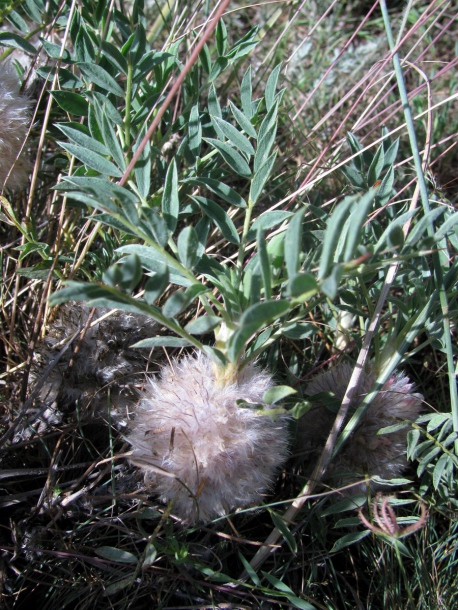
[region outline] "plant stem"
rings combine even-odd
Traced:
[[[127,150],[129,150],[131,141],[130,133],[131,131],[131,108],[132,88],[133,68],[131,60],[129,59],[127,72],[126,93],[125,121],[124,133],[125,145]]]

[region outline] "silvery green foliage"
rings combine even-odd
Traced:
[[[49,328],[48,333],[35,350],[34,361],[29,383],[31,390],[41,385],[33,407],[28,413],[29,426],[21,428],[14,440],[19,441],[30,437],[35,429],[41,432],[52,424],[60,424],[65,412],[74,410],[75,406],[81,411],[88,409],[96,415],[110,406],[113,414],[119,421],[129,406],[139,398],[135,388],[144,378],[149,350],[130,348],[135,342],[152,335],[155,323],[146,317],[119,311],[112,312],[103,308],[96,308],[90,320],[91,308],[77,303],[72,303],[60,307]],[[73,336],[73,340],[67,350],[56,360],[65,345]],[[41,382],[50,369],[50,374]],[[83,332],[77,337],[78,330]]]
[[[239,407],[237,401],[242,400],[246,403],[260,403],[266,390],[272,386],[272,375],[250,363],[239,372],[235,382],[224,385],[216,381],[212,361],[201,354],[194,357],[188,356],[163,368],[160,379],[152,379],[136,409],[135,421],[129,439],[133,452],[131,462],[145,470],[147,482],[163,501],[173,501],[173,513],[189,522],[204,521],[223,515],[233,509],[260,504],[263,495],[271,486],[278,470],[288,455],[288,436],[285,417],[274,421],[260,409]]]
[[[18,81],[13,68],[3,61],[0,65],[0,114],[2,121],[2,127],[0,131],[0,190],[6,186],[10,189],[20,189],[26,184],[28,173],[30,169],[30,164],[25,154],[21,150],[25,141],[30,121],[30,100],[25,96],[20,94]]]
[[[406,450],[408,426],[386,434],[377,434],[381,429],[404,421],[413,422],[420,413],[423,396],[412,392],[413,385],[403,373],[394,373],[383,386],[376,397],[362,417],[356,430],[330,465],[326,475],[328,483],[335,487],[363,479],[367,475],[387,480],[399,477],[407,465]],[[314,465],[325,443],[335,419],[336,411],[312,400],[313,407],[299,419],[296,442],[297,450],[305,454],[305,463]],[[306,386],[305,393],[310,397],[326,392],[332,392],[338,401],[342,401],[352,373],[353,368],[349,363],[344,363],[315,378]],[[374,390],[376,378],[374,371],[370,370],[362,374],[360,385],[351,402],[349,417],[368,393]],[[355,487],[350,489],[350,493],[361,492],[361,488]],[[361,485],[363,492],[366,486],[365,482]],[[376,484],[372,482],[370,487],[377,488]]]

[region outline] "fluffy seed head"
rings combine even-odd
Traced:
[[[332,463],[327,473],[328,480],[331,476],[333,485],[346,483],[363,478],[367,474],[385,479],[397,478],[408,464],[405,457],[407,428],[389,434],[377,435],[379,429],[404,421],[415,421],[421,409],[422,396],[412,392],[413,385],[403,373],[394,373],[383,386],[361,420],[358,427]],[[314,462],[324,445],[335,419],[335,414],[323,405],[316,404],[298,421],[297,449],[307,453],[307,461]],[[307,385],[306,394],[311,396],[324,392],[332,392],[340,402],[343,398],[353,370],[352,366],[345,363],[315,378]],[[376,377],[373,371],[362,373],[360,385],[351,402],[349,418],[367,394],[374,389]],[[352,488],[351,492],[358,492],[358,488]]]
[[[29,113],[30,101],[27,97],[20,94],[18,82],[13,70],[7,63],[0,63],[0,115],[2,123],[0,131],[0,191],[5,185],[5,181],[8,177],[6,185],[11,189],[20,189],[26,184],[30,165],[24,154],[20,152],[27,134],[29,123]]]
[[[31,437],[34,428],[38,427],[39,433],[62,421],[65,413],[71,413],[77,404],[80,411],[97,416],[105,413],[109,404],[111,420],[121,427],[125,426],[125,415],[139,399],[135,386],[143,381],[150,349],[131,348],[133,344],[152,335],[157,324],[147,317],[120,311],[110,311],[101,307],[96,309],[74,302],[62,306],[54,313],[46,335],[36,346],[29,382],[30,392],[38,387],[33,407],[27,413],[29,421],[20,425],[14,438],[14,442],[21,442]],[[57,356],[73,336],[73,341],[57,362]]]
[[[271,486],[276,472],[286,458],[288,451],[286,420],[282,417],[275,422],[261,411],[238,406],[236,401],[241,400],[248,403],[260,403],[264,393],[272,384],[272,376],[251,363],[241,370],[235,382],[222,387],[216,382],[212,362],[202,354],[195,357],[186,357],[163,368],[160,379],[153,379],[136,409],[135,421],[129,439],[133,450],[132,463],[146,470],[146,482],[152,485],[163,501],[174,501],[173,512],[188,522],[203,521],[225,514],[232,509],[258,504],[262,493]]]

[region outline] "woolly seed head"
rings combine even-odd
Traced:
[[[357,428],[330,466],[327,475],[336,476],[339,484],[346,483],[363,477],[367,474],[385,479],[392,479],[401,475],[407,464],[406,458],[407,428],[388,434],[378,435],[379,429],[405,421],[414,421],[419,415],[423,398],[420,394],[412,393],[413,385],[403,373],[394,373],[383,386],[361,420]],[[297,448],[302,451],[310,452],[314,458],[322,449],[335,419],[335,414],[324,406],[316,404],[298,421]],[[344,363],[313,379],[306,387],[306,394],[311,396],[324,392],[331,392],[341,401],[344,395],[354,368],[350,364]],[[359,387],[352,399],[350,407],[350,415],[359,406],[366,395],[375,388],[376,375],[370,370],[362,374]],[[352,492],[358,492],[358,488],[352,488]]]
[[[186,357],[163,368],[161,377],[151,381],[136,409],[135,421],[129,439],[133,452],[130,462],[146,470],[146,480],[165,502],[173,500],[173,512],[188,522],[205,521],[227,513],[232,509],[258,504],[262,493],[270,487],[278,469],[288,455],[288,436],[285,417],[275,422],[258,410],[238,407],[236,400],[259,404],[265,391],[272,386],[272,376],[251,363],[241,370],[235,382],[222,386],[216,382],[212,362],[201,353],[195,357]]]
[[[26,183],[30,164],[26,157],[21,151],[28,129],[30,100],[19,93],[19,85],[13,69],[7,63],[0,63],[0,115],[2,122],[0,133],[0,191],[5,185],[5,181],[8,176],[7,185],[10,189],[21,189]]]

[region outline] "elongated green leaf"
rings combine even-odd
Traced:
[[[195,335],[204,334],[212,330],[219,324],[222,322],[221,318],[217,316],[213,315],[205,315],[207,316],[202,316],[190,322],[185,326],[184,330],[190,334]]]
[[[207,345],[202,346],[202,351],[216,364],[221,367],[225,367],[227,364],[227,359],[221,350],[211,347]]]
[[[277,156],[275,151],[266,161],[256,172],[253,178],[251,185],[249,198],[253,204],[256,203],[266,183],[269,178]]]
[[[197,262],[197,251],[199,243],[197,234],[193,226],[186,226],[180,233],[177,240],[178,254],[181,261],[187,269],[192,269]]]
[[[363,188],[365,185],[365,178],[360,171],[351,165],[348,165],[341,168],[341,170],[344,174],[350,183],[352,185],[359,189]]]
[[[111,162],[97,153],[96,153],[81,146],[69,143],[61,142],[57,142],[61,147],[77,158],[87,166],[105,175],[116,177],[122,177],[122,172]]]
[[[286,337],[297,340],[299,339],[303,339],[311,335],[317,331],[317,328],[313,324],[303,323],[296,323],[287,326],[283,328],[282,333]]]
[[[347,236],[343,258],[346,263],[348,261],[353,257],[355,250],[359,243],[362,231],[363,224],[367,220],[368,214],[376,195],[376,189],[372,189],[356,202],[355,207],[350,216],[349,220],[350,224]]]
[[[88,104],[85,98],[78,94],[73,92],[65,91],[55,90],[50,92],[57,103],[62,109],[70,114],[77,116],[88,116]]]
[[[227,202],[237,207],[246,208],[246,201],[233,189],[217,179],[200,177],[201,178],[189,178],[183,182],[199,186],[204,186]]]
[[[259,227],[265,231],[274,227],[281,223],[285,220],[291,217],[293,214],[292,212],[277,210],[265,212],[256,218],[251,227],[247,235],[247,242],[253,241],[256,237],[257,233]]]
[[[155,248],[138,244],[131,244],[117,248],[116,252],[121,254],[136,253],[139,257],[144,268],[156,273],[161,271],[163,268],[163,264],[168,265],[171,282],[180,286],[189,286],[193,283],[189,279],[185,277],[176,269],[169,265],[167,260]]]
[[[251,177],[251,171],[249,165],[241,154],[227,144],[216,139],[212,138],[204,138],[206,142],[218,150],[226,163],[238,174],[243,177]]]
[[[257,133],[255,129],[250,120],[246,117],[244,113],[240,110],[230,101],[229,104],[233,115],[240,127],[251,137],[257,140]]]
[[[256,47],[259,41],[258,35],[259,31],[259,27],[254,27],[242,38],[237,41],[234,45],[231,50],[227,52],[226,56],[230,58],[232,62],[240,58],[245,56],[255,47]]]
[[[414,244],[422,238],[424,234],[441,215],[445,212],[446,208],[444,207],[439,207],[432,210],[418,221],[412,230],[409,234],[406,240],[406,244],[410,245]]]
[[[107,284],[114,287],[118,286],[130,294],[133,291],[142,279],[142,270],[140,260],[136,254],[132,254],[120,260],[104,272],[103,277],[103,281]]]
[[[274,104],[269,110],[262,122],[259,131],[258,135],[258,139],[259,143],[268,136],[272,129],[276,124],[278,112],[278,104]]]
[[[262,572],[264,576],[275,588],[276,589],[283,592],[287,594],[294,594],[290,587],[272,575],[267,573],[263,571],[264,572]]]
[[[124,93],[122,89],[111,75],[99,65],[93,63],[81,62],[78,65],[82,73],[88,80],[88,81],[97,85],[106,91],[114,94],[120,97],[124,96]]]
[[[248,155],[254,155],[255,151],[248,138],[241,133],[232,125],[226,121],[217,117],[211,117],[213,123],[217,124],[219,129],[235,148]]]
[[[334,503],[324,510],[320,511],[321,516],[333,515],[348,511],[353,511],[358,508],[365,505],[367,501],[367,496],[364,494],[359,494],[352,497],[346,498]]]
[[[209,289],[202,284],[195,284],[184,291],[180,290],[172,294],[166,302],[163,308],[163,314],[169,318],[174,317],[190,306],[197,297],[207,291]]]
[[[274,404],[282,400],[287,397],[297,393],[297,391],[289,386],[281,385],[279,386],[275,386],[271,388],[265,392],[262,399],[264,403],[270,404]]]
[[[116,207],[111,201],[109,205],[107,205],[106,201],[102,201],[100,197],[96,199],[85,194],[85,193],[69,191],[67,194],[67,197],[94,208],[100,210],[104,212],[119,214],[119,211]]]
[[[144,299],[149,305],[153,305],[158,298],[160,297],[167,287],[169,283],[169,271],[167,265],[159,262],[159,269],[153,276],[148,279],[145,285]]]
[[[446,422],[450,422],[451,424],[451,418],[450,414],[446,413],[441,413],[433,415],[428,423],[427,427],[427,431],[430,433],[436,429],[441,426]]]
[[[385,168],[393,165],[396,159],[399,146],[400,139],[398,137],[389,147],[386,151],[384,155],[384,166]]]
[[[449,232],[453,230],[453,229],[458,222],[458,213],[456,212],[449,217],[439,229],[434,236],[436,241],[438,241],[445,237]]]
[[[343,226],[348,215],[349,208],[354,203],[355,197],[346,197],[336,208],[328,220],[326,230],[324,236],[318,278],[323,279],[328,273],[333,261],[334,253],[337,247],[340,234]]]
[[[136,235],[132,230],[132,228],[127,226],[123,224],[122,220],[114,218],[112,214],[104,213],[96,214],[92,217],[96,222],[100,222],[105,225],[112,227],[119,231],[123,232],[130,235]]]
[[[442,480],[443,475],[448,466],[453,464],[452,459],[449,455],[444,453],[438,460],[434,468],[433,473],[433,487],[437,490]]]
[[[11,48],[16,48],[21,50],[28,54],[32,55],[36,54],[37,51],[33,45],[24,38],[17,34],[10,32],[0,32],[0,45]]]
[[[264,289],[264,294],[266,299],[270,299],[272,294],[272,269],[268,255],[266,242],[264,237],[264,233],[260,227],[258,233],[257,239],[258,253],[260,262],[261,272],[262,281]]]
[[[331,269],[328,277],[323,280],[320,287],[323,294],[327,296],[330,300],[334,300],[337,295],[340,281],[343,273],[342,265],[336,263]]]
[[[266,300],[255,304],[248,308],[243,314],[240,320],[240,325],[246,325],[255,324],[259,330],[264,324],[269,323],[285,314],[289,308],[289,302],[285,299],[281,299],[279,300]]]
[[[417,210],[410,210],[399,216],[392,221],[390,223],[380,237],[376,244],[374,248],[374,254],[378,253],[387,243],[389,235],[392,231],[401,227],[411,218],[417,213]]]
[[[253,582],[256,586],[261,586],[261,581],[260,579],[253,568],[250,564],[240,552],[238,553],[240,560],[241,560],[246,572],[250,577]]]
[[[226,54],[225,53],[227,48],[227,30],[225,25],[223,19],[220,19],[217,25],[215,36],[216,40],[216,44],[218,55],[222,56]]]
[[[99,154],[108,156],[110,153],[106,146],[105,146],[93,138],[87,135],[80,130],[68,126],[63,124],[57,124],[57,126],[72,142]]]
[[[199,111],[198,106],[196,103],[192,108],[190,114],[188,126],[189,141],[188,142],[189,149],[194,157],[198,157],[200,153],[201,144],[202,140],[202,128],[201,123],[199,117]]]
[[[151,144],[148,140],[141,153],[135,166],[135,178],[139,191],[143,198],[147,199],[151,188]],[[133,149],[135,153],[137,151],[146,133],[147,125],[145,124],[139,133]]]
[[[169,336],[158,336],[139,341],[130,347],[139,348],[169,347],[179,348],[180,347],[187,347],[192,344],[184,338]]]
[[[59,59],[61,55],[61,45],[50,42],[43,38],[39,38],[47,55],[53,59]],[[71,61],[71,55],[67,49],[63,49],[62,55],[62,59],[65,63]]]
[[[141,207],[141,213],[144,219],[140,226],[161,246],[165,247],[167,244],[169,236],[167,226],[165,221],[153,208]]]
[[[216,203],[209,199],[195,195],[192,199],[197,202],[199,206],[209,218],[211,218],[220,230],[222,234],[230,243],[239,244],[240,240],[237,230],[233,222],[226,212]]]
[[[358,542],[366,537],[371,533],[369,529],[364,531],[354,532],[345,535],[336,541],[332,547],[331,552],[337,552],[349,546]]]
[[[175,231],[177,223],[179,208],[178,183],[178,177],[175,159],[173,159],[168,169],[165,182],[162,200],[162,211],[164,219],[171,234]]]
[[[203,69],[206,74],[209,75],[211,71],[212,64],[211,59],[211,54],[209,48],[207,44],[205,44],[202,50],[199,55],[199,59],[201,63]]]
[[[208,111],[210,115],[215,117],[222,118],[222,113],[218,97],[214,85],[212,84],[209,89],[208,100]],[[215,122],[214,127],[219,138],[224,139],[224,135]]]
[[[58,74],[60,87],[66,89],[64,88],[72,89],[82,87],[83,83],[81,79],[75,75],[69,70],[61,67],[58,70],[56,67],[48,66],[42,66],[36,70],[37,74],[43,79],[48,81],[52,81],[56,73]]]
[[[154,67],[159,65],[169,60],[173,60],[171,64],[175,63],[176,57],[170,53],[154,51],[150,51],[144,55],[138,64],[135,65],[133,77],[133,82],[140,82]]]
[[[251,64],[247,70],[242,80],[241,87],[241,98],[242,108],[243,112],[249,121],[253,117],[252,98],[252,83]]]
[[[240,320],[240,327],[233,333],[228,342],[228,356],[233,363],[240,357],[248,340],[254,334],[264,326],[285,314],[289,308],[289,302],[285,299],[276,301],[272,300],[257,302],[252,305],[245,311]]]
[[[142,568],[144,568],[148,567],[154,563],[157,557],[158,553],[156,548],[153,543],[154,542],[149,541],[144,552],[143,559]]]
[[[281,64],[278,64],[272,71],[267,81],[265,92],[265,98],[267,110],[271,109],[275,102],[275,97],[277,84],[279,75],[281,68]]]
[[[78,34],[77,34],[74,46],[75,55],[78,61],[92,63],[95,59],[95,51],[93,42],[87,31],[84,19],[80,18],[78,20]]]
[[[125,172],[126,164],[124,154],[120,143],[116,135],[116,133],[109,119],[105,113],[103,113],[102,118],[101,129],[104,141],[111,155],[120,169]],[[135,169],[137,176],[138,162]],[[146,199],[147,195],[143,194],[141,189],[142,194]],[[147,146],[148,150],[149,152],[149,146]]]
[[[281,534],[292,552],[295,553],[297,552],[297,545],[294,537],[283,519],[274,511],[270,510],[269,512],[275,527]]]
[[[288,600],[292,605],[301,610],[316,610],[316,607],[304,600],[293,595],[288,595],[286,596]]]
[[[295,276],[300,266],[300,256],[302,248],[302,236],[303,232],[302,225],[305,209],[303,208],[296,212],[290,220],[285,239],[288,246],[285,250],[285,259],[288,276],[291,278]]]
[[[210,220],[207,216],[203,216],[196,225],[195,227],[199,242],[197,250],[197,255],[199,260],[203,256],[205,251],[210,225]]]
[[[311,298],[315,294],[316,294],[319,288],[318,284],[314,276],[309,273],[298,273],[291,278],[288,284],[288,294],[296,299],[307,300]]]
[[[96,554],[101,557],[108,560],[120,563],[135,564],[137,563],[138,559],[135,555],[127,551],[108,546],[103,546],[95,549]]]
[[[379,147],[373,159],[368,171],[368,177],[367,179],[369,187],[373,186],[379,178],[383,169],[384,165],[384,157],[383,142]]]
[[[107,58],[112,65],[118,69],[120,73],[127,74],[128,69],[127,62],[125,58],[116,46],[110,42],[102,40],[101,44],[101,48],[105,57]]]
[[[97,99],[101,108],[103,108],[103,112],[105,112],[110,120],[116,125],[121,126],[123,125],[123,120],[120,114],[117,109],[106,95],[96,91],[93,92],[93,97]]]
[[[19,13],[13,10],[8,14],[8,21],[13,24],[16,29],[26,35],[28,31],[28,27],[26,23]]]
[[[215,81],[218,76],[228,67],[229,63],[229,59],[223,56],[219,56],[213,64],[209,78],[209,82]]]
[[[379,205],[383,205],[388,202],[391,196],[393,191],[394,177],[394,169],[392,165],[384,177],[380,186],[377,191],[377,200],[379,203]]]

